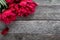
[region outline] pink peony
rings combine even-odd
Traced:
[[[27,11],[26,9],[22,7],[22,8],[19,9],[18,16],[25,16],[23,15],[28,12]]]
[[[22,1],[18,4],[23,7],[27,5],[27,2],[23,1]]]
[[[33,2],[33,0],[21,0],[24,1],[29,2]]]
[[[8,32],[9,30],[9,28],[7,27],[0,33],[5,36]]]
[[[16,20],[16,14],[15,16],[14,12],[11,11],[13,10],[7,9],[9,10],[5,10],[2,15],[2,21],[7,24],[11,23],[12,21]]]
[[[4,0],[9,4],[10,4],[14,2],[14,0]]]
[[[1,19],[2,13],[1,15],[0,13],[0,21]]]

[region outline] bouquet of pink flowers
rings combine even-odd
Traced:
[[[33,12],[34,12],[37,5],[34,1],[30,0],[0,0],[0,7],[1,5],[0,10],[0,21],[4,22],[7,26],[9,24],[13,21],[16,20],[17,16],[22,17],[27,17],[29,15],[33,14]],[[6,35],[8,32],[9,28],[8,27],[4,29],[1,33],[2,35]]]

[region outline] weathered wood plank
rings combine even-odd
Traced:
[[[56,5],[60,4],[60,0],[33,0],[38,3],[40,4],[38,5]]]
[[[21,33],[23,34],[17,33],[15,34],[13,33],[9,34],[8,35],[1,38],[1,40],[60,40],[60,35],[47,35],[35,34],[25,34]]]
[[[38,34],[43,34],[47,35],[45,34],[49,35],[60,34],[60,21],[17,21],[13,23],[9,26],[11,27],[9,33],[25,33]]]

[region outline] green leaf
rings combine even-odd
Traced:
[[[6,4],[5,0],[0,0],[0,12],[2,12],[2,10],[7,8],[7,4]]]
[[[5,0],[0,0],[0,3],[7,8],[7,5]]]
[[[0,11],[1,13],[3,8],[4,8],[0,2]]]

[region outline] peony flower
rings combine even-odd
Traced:
[[[9,10],[5,10],[2,15],[2,21],[6,24],[8,24],[15,20],[16,20],[16,14],[15,16],[14,12],[11,11],[13,10],[7,9]]]
[[[22,7],[22,8],[19,9],[18,16],[23,16],[26,12],[27,14],[27,10],[26,9]]]
[[[22,0],[19,4],[19,5],[24,7],[25,6],[30,2],[31,4],[32,0]]]
[[[15,12],[16,12],[18,16],[24,16],[22,15],[26,16],[33,13],[35,10],[35,6],[36,8],[37,4],[31,0],[15,0],[14,3],[10,4],[9,7],[11,9],[15,10]],[[17,5],[16,3],[17,1]]]
[[[28,9],[30,8],[25,7],[27,8],[21,7],[17,12],[18,16],[22,16],[25,17],[31,14],[33,13]]]
[[[8,32],[9,30],[9,28],[7,27],[0,33],[5,36]]]
[[[1,13],[0,15],[0,21],[1,19]]]
[[[18,3],[22,0],[14,0],[14,3]]]
[[[14,2],[14,0],[4,0],[8,3],[6,4],[10,4]]]
[[[15,6],[16,4],[14,2],[12,5],[11,3],[8,7],[10,8],[7,9],[12,9],[10,10],[15,11]],[[17,7],[16,6],[16,8],[17,8]]]
[[[33,2],[33,0],[21,0],[24,1],[29,2]]]
[[[23,8],[27,11],[22,15],[25,17],[29,16],[29,15],[33,14],[33,11],[30,11],[32,10],[27,7]]]
[[[18,13],[18,15],[27,16],[33,13],[34,12],[37,5],[34,1],[33,3],[32,0],[24,0],[26,1],[22,1],[18,4],[22,7],[18,10],[20,13]]]
[[[15,5],[15,3],[8,5],[8,8],[14,7]]]
[[[27,4],[27,2],[23,1],[22,0],[19,4],[20,6],[25,7]]]
[[[16,11],[19,11],[20,7],[20,5],[16,4],[14,7]]]

